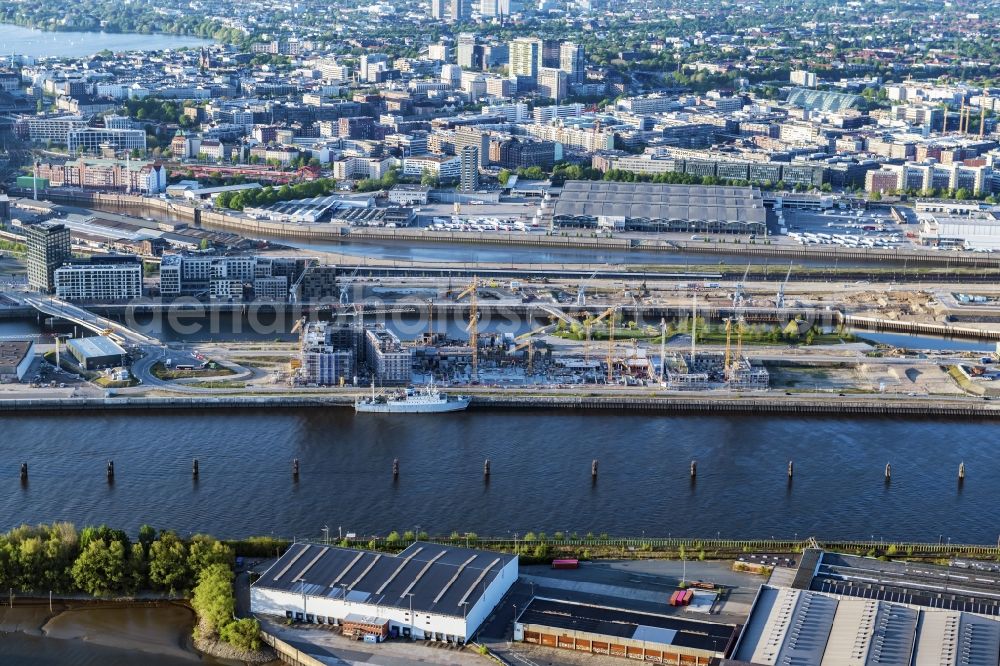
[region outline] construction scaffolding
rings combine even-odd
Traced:
[[[769,374],[765,367],[753,366],[749,358],[745,356],[730,358],[728,373],[726,369],[726,355],[722,352],[702,351],[695,354],[672,354],[665,358],[666,366],[663,373],[663,387],[672,390],[701,390],[724,389],[741,391],[754,390],[767,390],[769,386]]]

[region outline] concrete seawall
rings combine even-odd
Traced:
[[[1000,419],[1000,405],[972,400],[922,400],[851,396],[809,397],[720,393],[692,395],[675,394],[661,397],[629,396],[531,395],[475,395],[470,409],[548,410],[552,409],[634,411],[657,413],[705,413],[819,415],[848,415],[985,418]],[[139,410],[183,409],[300,408],[352,407],[353,395],[249,396],[234,395],[204,396],[36,399],[0,400],[0,412]]]
[[[842,315],[837,312],[840,323],[855,330],[864,330],[880,332],[892,332],[913,335],[927,335],[946,338],[961,338],[966,339],[1000,341],[1000,330],[970,328],[933,323],[902,321],[850,315]]]

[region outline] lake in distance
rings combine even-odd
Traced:
[[[187,47],[194,48],[211,45],[213,41],[196,37],[164,34],[140,34],[122,33],[45,31],[9,24],[0,24],[0,55],[5,56],[16,54],[37,58],[52,57],[83,57],[94,54],[106,49],[113,51],[152,51]]]

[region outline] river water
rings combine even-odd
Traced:
[[[471,531],[490,536],[531,530],[660,535],[758,537],[781,536],[864,537],[995,542],[1000,524],[1000,460],[994,450],[995,422],[877,418],[819,418],[626,414],[560,411],[543,412],[477,411],[447,415],[356,415],[347,408],[313,410],[130,412],[0,415],[0,479],[7,478],[8,490],[0,496],[0,530],[25,522],[69,520],[78,524],[107,523],[134,531],[144,522],[185,533],[203,531],[227,538],[266,534],[318,538],[323,527],[366,534],[420,528],[436,534]],[[918,348],[990,348],[989,344],[897,335],[894,342]],[[0,338],[40,331],[34,321],[0,321]],[[15,477],[21,461],[30,463],[30,482],[22,488]],[[103,472],[108,458],[116,461],[115,485],[108,486]],[[691,459],[698,459],[699,479],[691,485],[687,471]],[[591,459],[600,460],[599,482],[592,485],[589,472]],[[964,461],[969,474],[962,488],[956,484],[957,467]],[[191,459],[199,458],[201,474],[197,484],[190,477]],[[293,483],[290,471],[293,458],[301,461],[301,479]],[[481,472],[484,458],[491,459],[492,478],[485,484]],[[400,459],[401,477],[394,484],[390,470],[394,458]],[[796,475],[791,485],[784,474],[788,460],[794,460]],[[885,463],[894,466],[891,485],[882,481]],[[214,339],[235,337],[227,330]]]
[[[106,49],[117,52],[134,50],[147,51],[174,49],[185,47],[195,48],[212,44],[212,41],[195,37],[160,34],[143,35],[139,34],[93,32],[52,32],[33,29],[10,24],[0,24],[0,53],[7,55],[16,54],[34,57],[81,57],[90,55]]]
[[[45,604],[19,600],[13,609],[0,609],[0,663],[42,666],[69,664],[81,666],[129,666],[140,661],[146,666],[181,666],[199,663],[220,666],[230,662],[199,655],[193,647],[192,634],[194,614],[191,609],[179,604],[163,602],[145,605],[95,605],[72,602],[69,607],[57,600],[55,613],[49,613]]]
[[[775,536],[867,537],[996,542],[1000,509],[1000,464],[994,450],[996,423],[878,418],[811,418],[735,416],[673,416],[561,411],[476,411],[447,415],[356,415],[347,408],[305,410],[76,413],[0,415],[0,463],[9,488],[0,497],[0,529],[26,522],[69,520],[81,525],[105,522],[134,532],[141,523],[227,537],[270,535],[319,539],[322,527],[365,534],[420,528],[435,534],[470,531],[489,536],[534,530],[630,535],[766,537]],[[19,462],[28,461],[31,481],[23,488],[17,482]],[[109,487],[103,473],[108,458],[115,460],[116,480]],[[963,488],[956,485],[957,467],[964,460],[968,473]],[[691,484],[687,469],[692,458],[698,460],[698,480]],[[487,484],[480,473],[485,459],[491,459],[492,475]],[[200,481],[190,477],[191,459],[200,459]],[[600,479],[591,483],[590,463],[600,460]],[[298,483],[290,475],[293,457],[302,463]],[[400,461],[400,478],[394,483],[390,468],[395,457]],[[894,466],[891,485],[882,480],[886,462]],[[795,460],[795,479],[787,483],[787,460]]]

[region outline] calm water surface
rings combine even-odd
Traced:
[[[148,35],[93,32],[52,32],[33,29],[10,24],[0,24],[0,53],[7,55],[16,54],[34,57],[80,57],[90,55],[106,49],[113,51],[126,51],[133,50],[150,51],[188,47],[195,48],[212,44],[212,41],[195,37],[159,34]]]
[[[995,542],[1000,524],[1000,458],[996,455],[996,423],[889,419],[618,415],[609,413],[472,411],[449,415],[356,415],[344,408],[322,410],[204,411],[146,413],[0,415],[0,475],[9,485],[0,498],[0,529],[26,522],[68,520],[81,524],[105,522],[135,531],[142,522],[186,532],[205,531],[228,537],[264,534],[318,538],[324,525],[365,534],[420,528],[437,534],[468,530],[494,535],[535,530],[625,534],[756,537],[767,536],[883,537]],[[21,488],[16,475],[21,460],[30,463],[30,483]],[[118,477],[112,487],[105,482],[106,460],[114,459]],[[957,466],[964,460],[968,473],[963,488],[956,485]],[[201,479],[193,483],[189,468],[193,457],[200,459]],[[485,484],[480,473],[485,458],[492,461],[492,478]],[[291,459],[301,459],[301,480],[292,482]],[[590,461],[600,459],[600,479],[591,484]],[[688,464],[698,459],[698,482],[689,482]],[[399,458],[402,472],[394,484],[391,474],[392,459]],[[795,479],[789,485],[785,472],[788,460],[795,460]],[[893,463],[893,482],[883,483],[885,463]]]

